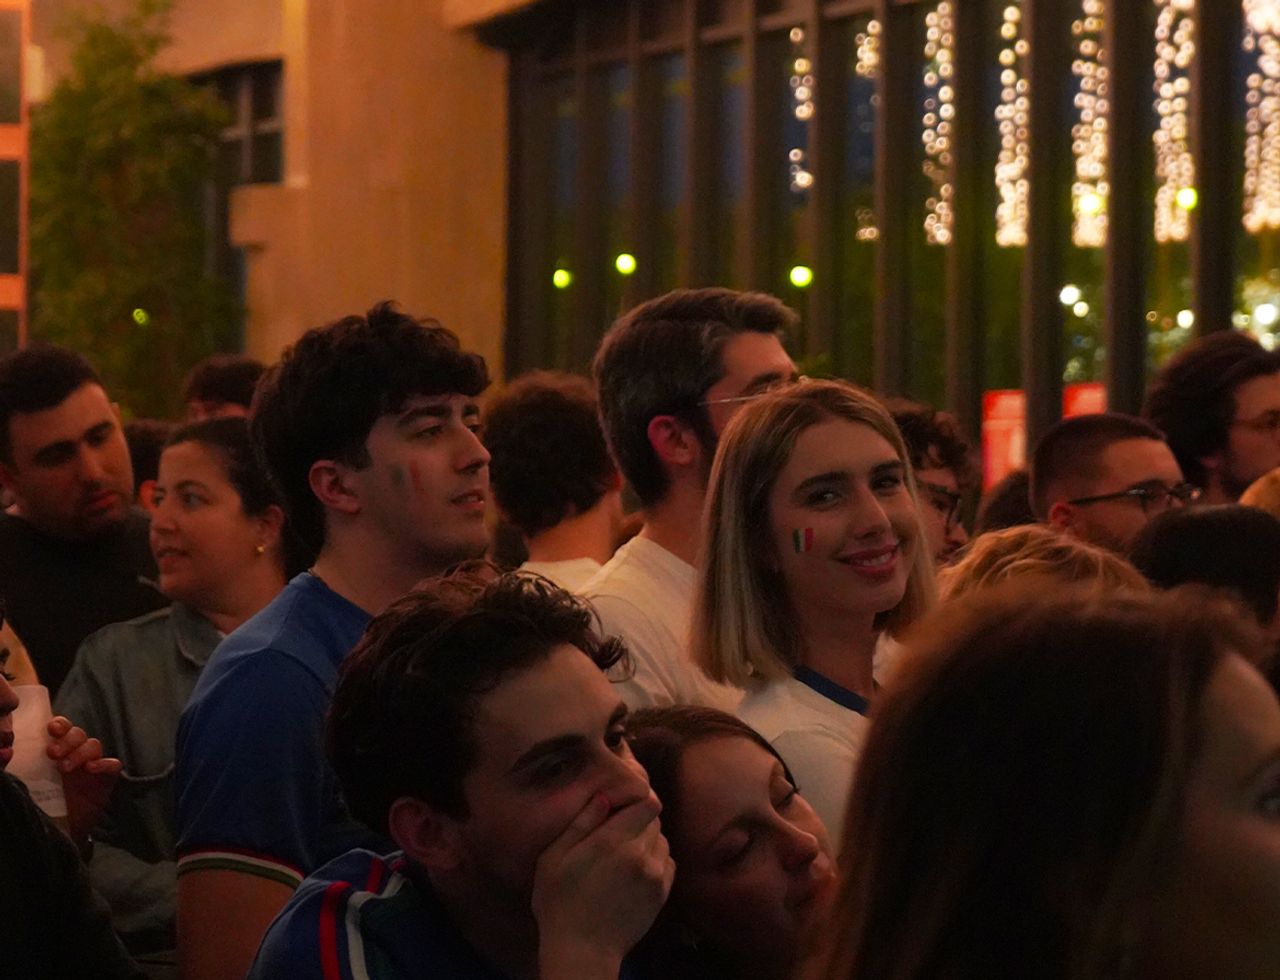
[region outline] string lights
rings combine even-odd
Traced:
[[[855,35],[856,51],[855,73],[860,79],[875,80],[879,69],[879,50],[881,26],[878,20],[870,19],[865,31],[860,31]],[[875,241],[879,236],[873,209],[865,206],[858,206],[855,212],[856,227],[854,239],[865,242]],[[873,105],[878,104],[878,96],[872,95],[871,100]]]
[[[1080,82],[1074,101],[1077,117],[1071,131],[1075,173],[1072,189],[1073,213],[1073,243],[1083,248],[1099,248],[1106,244],[1109,185],[1107,170],[1107,133],[1109,102],[1109,81],[1102,42],[1104,0],[1083,0],[1081,17],[1072,22],[1072,31],[1075,54],[1072,64],[1072,73]]]
[[[995,172],[998,201],[996,213],[996,242],[1003,247],[1017,247],[1026,245],[1027,236],[1029,184],[1027,175],[1030,149],[1029,84],[1025,76],[1026,62],[1029,46],[1027,39],[1021,36],[1021,10],[1019,2],[1007,4],[1002,13],[1001,35],[1002,45],[999,52],[1001,95],[995,114],[999,129],[1000,145]]]
[[[1255,64],[1247,77],[1245,139],[1244,209],[1243,225],[1252,234],[1280,228],[1280,4],[1275,0],[1244,0],[1244,10],[1246,29],[1243,44],[1245,52]]]
[[[792,73],[790,80],[793,101],[792,108],[795,118],[803,124],[807,124],[813,115],[815,81],[812,61],[807,57],[805,45],[806,33],[803,28],[795,27],[788,33],[792,47]],[[813,186],[813,173],[808,169],[807,150],[806,146],[793,146],[788,152],[791,187],[793,193],[804,194]]]
[[[926,200],[925,234],[928,244],[945,245],[951,243],[954,225],[951,138],[954,114],[954,19],[951,0],[940,0],[936,8],[927,14],[923,81],[925,93],[922,120],[922,140],[926,151],[922,169],[933,190]]]
[[[1196,205],[1195,166],[1189,143],[1189,121],[1190,69],[1195,53],[1194,0],[1155,0],[1158,10],[1155,34],[1154,91],[1156,97],[1154,105],[1160,122],[1153,135],[1157,184],[1154,226],[1155,241],[1162,243],[1187,241],[1190,233],[1190,212]]]

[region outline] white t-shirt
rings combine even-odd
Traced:
[[[580,593],[585,584],[603,567],[596,561],[588,557],[568,560],[543,562],[527,561],[517,570],[539,574],[571,593]]]
[[[844,827],[845,811],[857,761],[869,724],[862,699],[827,680],[802,670],[826,694],[795,678],[767,683],[746,693],[737,714],[770,742],[789,767],[802,795],[825,823],[837,854]]]
[[[635,670],[631,677],[618,683],[621,695],[631,708],[679,703],[707,705],[732,712],[741,698],[741,690],[711,681],[689,658],[689,634],[696,580],[696,569],[648,538],[635,537],[616,552],[614,556],[584,588],[582,594],[595,606],[604,635],[617,635],[626,643]]]

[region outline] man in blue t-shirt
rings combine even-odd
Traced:
[[[349,820],[320,744],[323,721],[343,658],[358,640],[367,622],[420,580],[485,551],[489,456],[479,441],[476,398],[489,383],[483,358],[461,351],[457,338],[434,321],[418,322],[385,303],[363,317],[352,316],[305,334],[259,384],[250,423],[255,441],[285,499],[292,531],[316,558],[310,571],[295,578],[275,600],[218,646],[180,720],[176,757],[179,958],[186,980],[242,979],[268,925],[306,873],[370,835]]]
[[[480,568],[435,580],[378,616],[343,665],[326,731],[326,749],[354,815],[393,840],[402,851],[385,857],[357,849],[324,866],[303,882],[264,939],[249,980],[409,980],[423,976],[462,980],[618,980],[628,953],[646,932],[668,894],[674,869],[657,817],[661,808],[624,737],[627,708],[603,672],[623,655],[619,640],[598,638],[588,606],[542,578],[517,573],[496,577]]]

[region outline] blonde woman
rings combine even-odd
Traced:
[[[874,688],[872,665],[879,634],[902,629],[934,604],[933,558],[925,547],[913,476],[903,441],[887,410],[871,395],[842,381],[801,383],[767,395],[743,409],[726,430],[713,467],[705,517],[704,556],[695,608],[692,646],[696,660],[712,679],[747,689],[738,713],[777,749],[828,828],[840,828],[856,759],[867,725],[866,710]]]
[[[1120,591],[1142,592],[1151,591],[1147,580],[1132,564],[1114,553],[1042,525],[1026,525],[995,531],[979,536],[970,546],[961,559],[941,573],[939,579],[942,598],[946,601],[1003,583],[1040,576],[1049,587],[1070,584],[1086,587],[1093,596],[1100,597]]]

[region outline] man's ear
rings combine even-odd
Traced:
[[[701,454],[701,445],[691,428],[673,415],[657,415],[649,421],[646,431],[651,446],[661,462],[671,468],[684,468],[696,464]]]
[[[1046,516],[1046,522],[1049,526],[1062,531],[1069,531],[1075,523],[1076,509],[1073,505],[1064,501],[1056,501],[1050,506]]]
[[[429,871],[446,872],[455,870],[463,861],[464,851],[459,821],[418,798],[405,796],[398,799],[392,804],[388,814],[388,828],[391,837],[410,860]]]
[[[308,473],[310,487],[313,493],[326,508],[350,515],[358,514],[361,509],[359,497],[351,486],[348,477],[350,470],[333,460],[317,460],[312,465]]]
[[[149,513],[154,513],[156,509],[155,496],[157,481],[153,479],[148,479],[139,484],[136,496],[136,500],[138,504]]]

